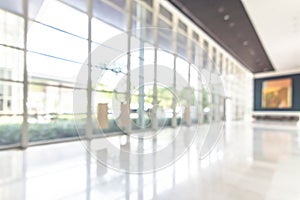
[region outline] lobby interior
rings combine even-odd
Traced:
[[[204,0],[5,0],[0,0],[0,200],[7,200],[79,200],[158,199],[291,200],[300,200],[300,31],[300,2],[292,0],[282,2],[249,0],[208,1]]]

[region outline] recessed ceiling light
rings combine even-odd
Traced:
[[[247,46],[248,45],[248,41],[246,40],[244,41],[243,42],[243,46]]]
[[[227,13],[224,17],[224,20],[227,21],[230,19],[230,15],[228,14]]]
[[[255,54],[254,50],[250,50],[250,55],[254,56]]]
[[[232,21],[229,25],[230,27],[234,27],[235,25],[234,21],[233,23]]]
[[[219,13],[223,13],[224,12],[224,8],[223,7],[219,7],[218,10]]]

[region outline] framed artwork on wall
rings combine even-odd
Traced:
[[[262,108],[271,109],[287,109],[292,108],[292,82],[292,78],[281,78],[283,79],[264,80],[262,86]]]

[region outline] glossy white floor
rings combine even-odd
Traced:
[[[119,169],[126,169],[135,170],[134,166],[142,166],[138,162],[121,153],[111,156],[111,152],[102,146],[104,139],[94,140],[90,143],[84,142],[72,142],[41,146],[31,147],[24,151],[18,150],[0,151],[0,200],[26,199],[47,200],[105,199],[111,200],[118,199],[170,199],[241,200],[300,200],[300,133],[295,126],[280,126],[260,124],[253,125],[239,122],[226,125],[225,132],[213,152],[203,160],[199,159],[199,146],[196,142],[175,162],[154,173],[136,174],[130,174],[115,169],[104,167],[96,158],[107,161],[111,167]],[[165,160],[174,158],[161,158],[159,153],[155,154],[151,153],[151,145],[143,143],[145,152],[149,150],[154,160]],[[118,145],[125,146],[124,138],[118,137],[113,137],[110,142],[119,150]],[[172,138],[167,136],[157,142],[156,148]],[[155,161],[149,164],[147,160],[142,167],[157,166]],[[159,134],[168,135],[168,130],[164,130]],[[139,145],[133,143],[129,145],[133,149]],[[86,152],[86,147],[91,148],[91,153]],[[96,147],[100,147],[101,151],[95,151]],[[188,138],[190,134],[185,134]]]

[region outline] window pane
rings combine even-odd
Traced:
[[[70,83],[75,83],[80,69],[82,65],[80,64],[75,63],[71,62],[42,55],[34,53],[28,53],[28,72],[31,79],[30,81],[37,82],[41,79],[45,83],[47,79],[48,80],[59,82],[60,85],[70,85]]]
[[[11,11],[17,13],[22,14],[23,12],[23,0],[0,0],[0,8],[4,8],[3,9]]]
[[[225,60],[225,67],[224,72],[225,70],[225,75],[228,75],[229,69],[228,70],[229,66],[229,61],[227,57]]]
[[[187,32],[187,25],[183,23],[183,22],[179,20],[178,24],[178,28],[183,31],[186,32]]]
[[[35,18],[37,14],[38,14],[41,9],[43,4],[44,4],[44,0],[29,0],[28,3],[28,17],[31,18]]]
[[[125,30],[126,28],[126,16],[124,12],[119,12],[121,11],[117,10],[104,2],[100,0],[94,0],[93,3],[93,16],[97,17],[97,18],[102,20],[108,23],[113,25],[122,30]]]
[[[42,6],[42,12],[40,12],[35,16],[35,20],[46,24],[54,27],[68,32],[82,37],[87,38],[88,33],[88,20],[87,15],[75,9],[60,2],[52,0],[53,1],[44,2]]]
[[[5,114],[20,114],[23,112],[22,108],[22,104],[23,94],[22,96],[23,91],[21,85],[21,84],[1,81],[0,84],[0,98],[2,99],[1,110],[0,108],[0,113]]]
[[[219,62],[219,73],[222,74],[223,72],[223,55],[224,54],[220,53]]]
[[[200,51],[199,53],[199,48],[198,44],[194,41],[191,41],[191,53],[192,63],[196,65],[200,64],[198,63],[199,61],[199,56],[198,58]]]
[[[172,41],[170,37],[168,37],[164,34],[159,34],[158,37],[158,46],[165,50],[172,50]]]
[[[199,39],[199,35],[195,32],[193,32],[193,40],[194,38],[197,42]]]
[[[172,34],[171,27],[170,25],[163,20],[159,19],[159,28],[161,29],[158,29],[158,46],[167,49],[172,49],[172,37],[170,37],[170,34]]]
[[[158,116],[158,122],[160,127],[170,126],[171,124],[171,119],[173,115],[172,104],[173,95],[172,91],[173,85],[173,75],[166,76],[166,73],[170,73],[170,71],[168,72],[163,68],[159,67],[158,70],[157,76],[157,80],[164,80],[165,84],[164,83],[164,87],[160,87],[160,85],[158,85],[158,102],[159,102],[157,114]],[[165,67],[170,69],[168,70],[173,70],[174,68],[174,56],[171,54],[167,52],[162,51],[158,51],[157,56],[158,60],[157,61],[158,65],[164,66]]]
[[[154,51],[153,51],[154,47],[150,45],[147,45],[147,48],[150,47],[151,47],[150,49],[144,49],[144,56],[142,59],[140,56],[140,52],[141,51],[137,50],[131,52],[132,64],[132,69],[140,66],[140,60],[142,60],[144,64],[145,65],[149,65],[153,64],[154,60]],[[124,61],[125,59],[126,55],[125,57],[124,55]],[[151,49],[152,47],[153,49]],[[126,62],[125,63],[126,65]]]
[[[21,84],[5,82],[0,82],[0,148],[4,145],[9,145],[16,144],[20,143],[21,127],[22,123],[23,103],[23,89]]]
[[[24,20],[20,17],[10,13],[6,11],[0,10],[0,43],[2,44],[11,45],[13,46],[22,48],[24,45]]]
[[[145,2],[150,6],[152,7],[153,4],[153,0],[142,0]]]
[[[86,60],[87,56],[87,40],[80,39],[76,37],[62,32],[48,27],[37,23],[32,23],[29,29],[28,38],[28,48],[29,50],[49,55],[70,60],[82,63]]]
[[[23,51],[18,50],[11,48],[0,46],[0,58],[1,56],[0,63],[0,78],[4,79],[13,80],[23,80],[23,71],[24,61],[23,57],[24,57]]]
[[[110,25],[95,18],[92,18],[92,41],[100,43],[102,43],[122,33],[121,31]]]
[[[153,24],[153,16],[152,12],[145,8],[146,7],[141,4],[139,4],[133,8],[137,10],[133,12],[137,14],[137,19],[134,19],[140,21],[140,26],[139,28],[147,26],[152,26]]]
[[[137,13],[138,14],[137,19],[132,19],[133,31],[133,35],[137,36],[138,38],[142,38],[143,40],[151,43],[152,45],[154,42],[154,36],[155,30],[151,28],[145,29],[143,28],[148,27],[153,27],[153,17],[152,13],[143,6],[141,5],[139,5]],[[133,30],[136,29],[138,30]]]
[[[177,36],[177,52],[179,55],[180,56],[184,58],[187,58],[187,39],[185,35],[178,33]]]
[[[95,49],[92,53],[92,62],[93,70],[95,70],[95,72],[92,77],[92,81],[98,81],[93,79],[98,79],[97,75],[98,72],[101,73],[101,69],[105,69],[104,70],[108,69],[113,72],[117,73],[121,70],[122,72],[126,72],[126,66],[127,60],[121,53],[124,53],[120,50],[114,48],[120,48],[117,45],[113,44],[114,46],[112,47],[95,44],[93,42],[93,48]],[[101,56],[98,55],[103,55]]]
[[[151,12],[148,10],[146,10],[146,23],[148,26],[152,26],[153,24],[153,16],[152,12]]]
[[[170,53],[163,51],[158,51],[157,54],[157,64],[168,68],[172,70],[173,68],[174,70],[174,56]],[[168,76],[166,80],[165,74],[162,74],[158,73],[157,75],[161,77],[162,78],[163,76],[163,79],[159,79],[158,77],[158,80],[163,80],[167,81],[167,84],[165,85],[172,87],[173,85],[173,75]],[[158,69],[159,71],[159,68]]]
[[[160,14],[166,18],[170,21],[172,21],[172,15],[170,11],[169,11],[161,5],[160,6]]]
[[[61,0],[61,1],[66,3],[86,13],[87,13],[87,1],[85,0]]]
[[[217,56],[216,49],[217,48],[213,47],[212,58],[212,71],[215,72],[216,70],[216,64],[217,66],[216,59],[217,59],[216,56]]]
[[[204,45],[203,60],[203,68],[208,68],[208,58],[209,60],[208,54],[209,46],[207,41],[204,41]]]
[[[123,78],[123,80],[125,75],[122,73],[116,73],[109,70],[105,70],[101,76],[101,80],[98,84],[97,86],[97,90],[113,91],[117,86],[122,78]],[[113,66],[108,66],[111,67],[113,68]]]
[[[70,137],[74,137],[78,136],[74,123],[73,106],[73,90],[65,88],[48,86],[38,85],[30,85],[28,98],[29,128],[30,142],[45,141],[53,139],[57,139]]]
[[[198,76],[200,76],[200,75],[199,71],[198,71],[196,66],[192,65],[190,69],[191,69],[190,75],[191,77],[190,83],[192,87],[194,87],[197,91],[199,87],[199,83]]]
[[[112,3],[119,7],[123,9],[125,9],[126,4],[126,0],[110,0]]]
[[[159,28],[167,28],[171,29],[171,25],[163,20],[161,19],[159,19],[158,24]]]
[[[138,6],[137,2],[133,1],[132,0],[131,7],[131,14],[132,16],[136,16],[137,14],[137,6]]]
[[[176,61],[176,72],[178,77],[176,78],[177,84],[176,82],[177,90],[182,90],[184,86],[185,87],[188,86],[188,74],[189,64],[184,60],[180,58],[177,58]]]

